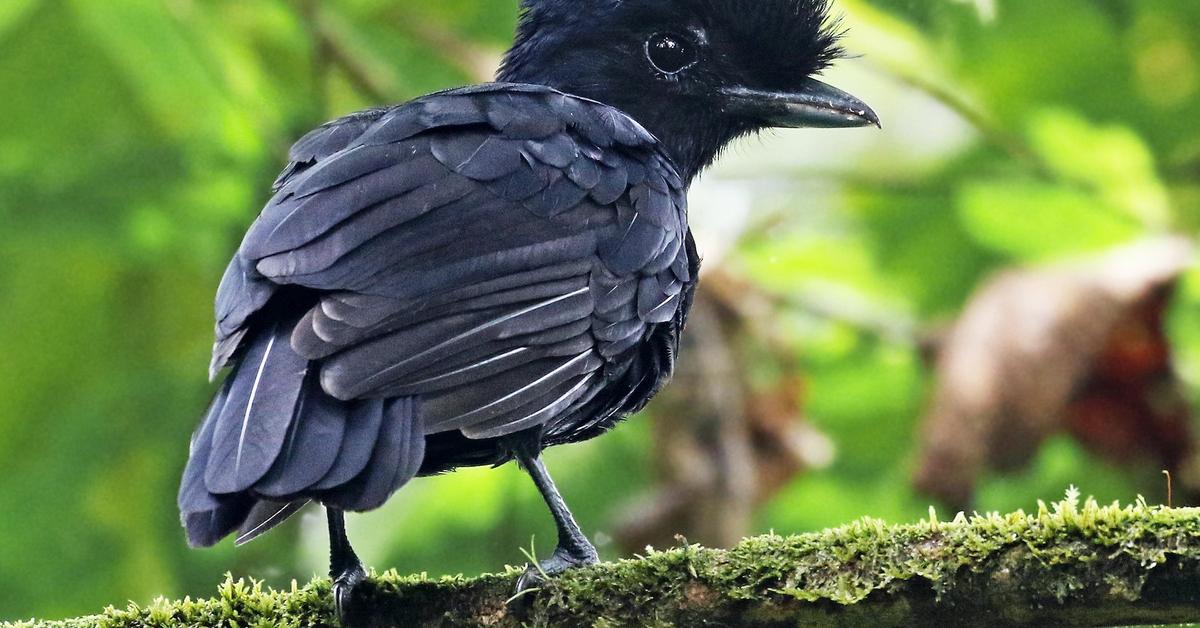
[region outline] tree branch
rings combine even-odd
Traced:
[[[959,626],[1036,625],[1076,626],[1179,623],[1200,619],[1200,510],[1139,505],[1124,508],[1066,501],[1029,514],[960,516],[950,523],[931,519],[914,525],[891,526],[869,519],[824,532],[790,537],[770,536],[749,539],[728,552],[687,546],[576,571],[553,579],[536,592],[510,600],[517,571],[469,579],[460,577],[432,580],[388,574],[374,578],[362,589],[362,606],[371,610],[363,620],[372,625],[489,626],[643,626],[647,625],[806,626],[858,625],[893,626],[948,624]],[[332,619],[328,580],[285,591],[267,591],[240,581],[227,581],[214,599],[178,602],[159,600],[148,606],[106,611],[104,615],[41,625],[90,626],[331,625]]]

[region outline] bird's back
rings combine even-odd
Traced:
[[[538,86],[495,84],[435,94],[395,108],[367,111],[322,126],[297,143],[272,199],[246,236],[219,289],[213,369],[232,369],[196,435],[178,501],[193,544],[210,545],[236,528],[259,534],[291,513],[287,505],[312,498],[348,510],[371,510],[412,477],[472,464],[493,464],[507,459],[506,440],[531,433],[544,446],[593,436],[646,403],[669,374],[698,265],[687,231],[683,184],[655,139],[628,116],[604,105]]]

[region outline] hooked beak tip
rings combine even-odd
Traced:
[[[863,102],[861,110],[854,112],[862,118],[864,122],[863,126],[874,126],[878,129],[882,130],[882,123],[880,118],[875,111],[864,103]]]
[[[866,119],[868,123],[876,127],[877,129],[882,130],[882,124],[880,119],[878,115],[872,110],[869,107],[864,113],[864,119]]]

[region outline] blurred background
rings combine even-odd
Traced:
[[[548,464],[580,520],[608,559],[687,540],[722,546],[752,533],[812,531],[867,515],[901,523],[941,512],[1029,509],[1074,485],[1097,498],[1195,504],[1200,494],[1193,405],[1200,385],[1200,277],[1192,269],[1192,243],[1200,218],[1200,4],[1194,0],[839,0],[851,57],[828,72],[827,79],[875,106],[885,130],[781,132],[741,142],[692,192],[692,220],[707,263],[678,379],[649,409],[604,438],[548,453]],[[206,380],[214,288],[243,231],[264,202],[291,140],[332,116],[490,77],[516,22],[515,0],[255,0],[5,0],[0,3],[0,536],[0,618],[58,618],[163,595],[209,596],[226,570],[283,586],[326,570],[323,518],[314,511],[248,547],[189,551],[177,520],[175,493],[190,433],[214,388]],[[351,535],[368,564],[405,573],[474,574],[524,562],[520,548],[553,549],[553,527],[531,483],[512,466],[416,481],[379,512],[351,517]]]

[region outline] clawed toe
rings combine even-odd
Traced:
[[[518,578],[515,589],[517,594],[521,594],[533,589],[537,589],[545,579],[535,566],[529,566],[522,575]]]
[[[356,567],[341,574],[333,580],[332,589],[336,612],[339,622],[343,626],[352,626],[353,614],[353,599],[354,591],[358,584],[364,581],[366,577],[365,571],[360,567]]]
[[[598,563],[599,559],[594,550],[589,547],[584,551],[576,554],[558,549],[551,557],[537,565],[530,565],[518,579],[516,589],[518,594],[540,586],[546,578],[558,575],[569,570]]]

